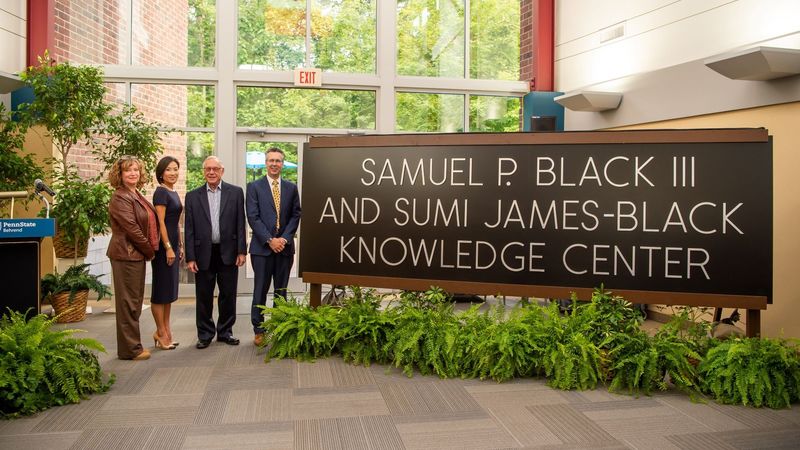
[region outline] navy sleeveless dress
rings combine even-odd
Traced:
[[[179,270],[181,262],[177,259],[180,255],[180,238],[179,221],[183,208],[178,194],[158,185],[153,195],[153,206],[161,205],[166,207],[165,222],[170,242],[175,253],[176,259],[171,266],[167,264],[166,251],[162,241],[151,263],[152,267],[152,290],[151,303],[160,304],[171,303],[178,299]]]

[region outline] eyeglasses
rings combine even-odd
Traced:
[[[219,172],[224,168],[220,167],[207,167],[203,168],[204,172]]]

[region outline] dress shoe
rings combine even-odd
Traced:
[[[198,340],[196,347],[198,349],[204,349],[208,347],[211,344],[211,340]]]
[[[175,349],[175,345],[171,343],[169,344],[162,343],[156,331],[153,335],[154,343],[155,347],[159,349],[166,350],[170,350]]]
[[[144,350],[140,353],[131,359],[134,361],[140,361],[149,359],[151,357],[151,353],[146,349],[142,349]]]
[[[240,341],[239,339],[232,336],[227,336],[229,337],[218,337],[217,341],[222,342],[223,342],[229,345],[239,345]]]
[[[258,333],[260,334],[255,334],[253,341],[255,345],[259,347],[263,346],[264,338],[264,334],[262,333]]]

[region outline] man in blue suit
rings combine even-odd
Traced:
[[[295,250],[293,240],[300,222],[301,210],[298,190],[295,184],[280,177],[285,155],[282,150],[274,147],[267,150],[266,157],[267,176],[247,184],[246,209],[247,218],[253,233],[250,248],[251,260],[254,271],[254,290],[251,311],[251,319],[255,335],[254,340],[255,345],[262,345],[264,331],[260,326],[263,321],[262,310],[258,307],[266,304],[266,297],[270,287],[270,282],[274,280],[274,297],[281,296],[285,298]]]
[[[185,199],[185,250],[188,269],[195,274],[196,306],[196,321],[198,337],[197,349],[208,348],[215,335],[218,341],[231,345],[238,345],[240,340],[233,336],[232,331],[236,316],[236,297],[239,267],[246,262],[246,242],[243,192],[240,187],[223,182],[224,167],[216,156],[209,156],[203,163],[203,172],[207,183],[187,193]],[[213,320],[213,295],[216,284],[219,288],[218,303],[219,315],[216,327]]]

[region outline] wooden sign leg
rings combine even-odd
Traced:
[[[312,308],[315,308],[321,305],[322,289],[322,285],[320,284],[310,283],[310,292],[309,303]]]
[[[746,316],[746,337],[760,337],[761,330],[760,315],[761,310],[755,309],[748,309]]]

